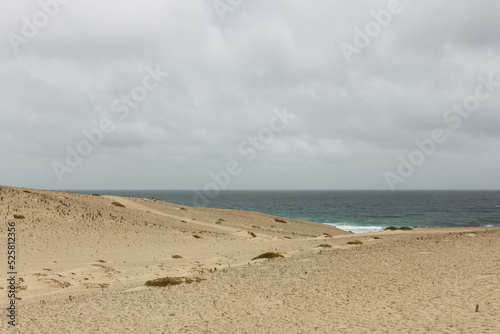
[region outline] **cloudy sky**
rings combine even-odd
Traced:
[[[217,178],[221,189],[500,189],[500,1],[490,0],[349,1],[319,0],[73,0],[1,1],[0,17],[0,184],[45,189],[203,189]]]

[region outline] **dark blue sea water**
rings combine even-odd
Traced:
[[[263,212],[269,214],[333,225],[357,233],[379,231],[389,226],[448,227],[471,226],[500,226],[500,191],[340,191],[222,191],[205,206],[209,207],[239,209]],[[193,205],[194,194],[192,191],[124,190],[94,190],[90,191],[76,191],[83,193],[99,193],[105,195],[112,195],[153,198],[189,206]]]

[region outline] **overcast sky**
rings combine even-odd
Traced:
[[[217,173],[220,189],[392,189],[448,189],[500,189],[500,1],[490,0],[349,1],[305,0],[71,0],[12,1],[0,0],[0,184],[45,189],[204,189]]]

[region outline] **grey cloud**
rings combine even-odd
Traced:
[[[227,161],[234,159],[245,164],[244,172],[232,181],[229,188],[346,189],[388,189],[382,173],[398,168],[398,156],[407,157],[417,147],[414,141],[429,137],[435,128],[450,128],[443,118],[446,110],[475,92],[479,76],[495,75],[500,82],[498,2],[494,1],[401,1],[404,10],[347,64],[341,51],[341,42],[353,43],[356,25],[363,29],[366,23],[374,19],[371,12],[386,9],[388,1],[351,1],[347,2],[287,0],[275,1],[245,1],[220,21],[210,1],[122,1],[71,1],[32,39],[15,53],[6,37],[9,32],[20,32],[23,16],[30,18],[40,7],[14,3],[0,14],[0,51],[0,92],[1,184],[50,188],[201,188],[209,181],[208,172],[224,168]],[[439,145],[435,152],[401,188],[499,188],[497,171],[500,138],[499,89]],[[103,118],[108,116],[116,127],[91,154],[60,183],[51,168],[52,161],[64,162],[67,146],[74,147],[84,138],[81,131],[95,129]],[[297,117],[250,163],[238,150],[238,145],[268,126],[274,109],[286,108]],[[125,120],[110,111],[112,103],[141,83],[149,67],[159,67],[170,74]]]

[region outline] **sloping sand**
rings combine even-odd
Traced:
[[[4,310],[0,333],[15,333],[500,333],[500,228],[417,229],[410,231],[392,231],[354,235],[329,226],[245,211],[186,207],[151,199],[98,196],[5,187],[0,188],[0,216],[4,222],[0,240],[2,249],[7,249],[7,222],[13,220],[13,214],[25,215],[25,219],[15,219],[17,226],[18,269],[24,289],[18,293],[18,327],[8,326],[5,309],[8,303],[5,278],[6,266],[2,266],[2,278],[0,304]],[[165,276],[203,278],[202,282],[166,287],[146,287],[144,282]],[[251,260],[263,252],[281,252],[285,258]],[[347,245],[347,241],[362,240],[362,245]],[[125,207],[115,206],[113,202],[120,202]],[[318,247],[322,243],[333,247]]]

